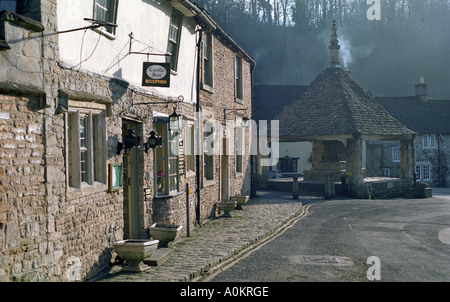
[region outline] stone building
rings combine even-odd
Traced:
[[[419,181],[424,181],[433,186],[441,186],[445,187],[449,185],[449,171],[450,167],[447,159],[450,157],[450,125],[448,121],[450,112],[450,100],[444,99],[433,99],[428,96],[427,85],[422,77],[420,77],[419,83],[415,85],[415,94],[411,96],[397,97],[376,97],[375,100],[380,104],[404,125],[418,133],[415,141],[416,157],[416,170]],[[381,175],[389,177],[399,177],[399,157],[400,147],[396,141],[383,144],[376,144],[368,145],[367,151],[368,165],[368,174],[375,176]],[[373,161],[374,158],[379,158],[381,156],[383,161]]]
[[[218,26],[206,11],[189,1],[161,1],[157,3],[145,1],[83,0],[74,5],[68,1],[44,0],[17,1],[1,1],[0,9],[0,281],[72,281],[88,279],[107,269],[111,261],[113,242],[123,239],[149,239],[149,226],[154,223],[165,222],[186,226],[187,221],[198,224],[215,215],[217,202],[233,195],[248,195],[250,191],[249,128],[240,126],[245,117],[251,119],[251,81],[254,64],[252,57]],[[155,144],[149,139],[160,136],[162,142]],[[170,123],[170,117],[174,112],[177,123]]]
[[[339,66],[339,44],[337,38],[337,29],[334,21],[329,49],[331,59],[329,67],[316,77],[309,88],[294,102],[286,106],[277,117],[280,122],[280,142],[312,141],[312,168],[303,172],[303,181],[312,183],[317,182],[325,183],[327,178],[331,176],[334,182],[341,182],[344,176],[348,178],[349,194],[360,196],[368,196],[367,192],[374,189],[373,196],[385,196],[384,189],[390,189],[393,194],[401,194],[413,185],[413,177],[415,169],[415,155],[414,140],[415,132],[404,126],[377,103],[369,93],[352,79],[348,71]],[[383,182],[381,186],[366,179],[366,152],[365,147],[367,141],[381,141],[390,140],[400,141],[401,145],[400,153],[401,181],[395,182]]]

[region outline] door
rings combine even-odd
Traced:
[[[140,219],[139,200],[139,149],[136,147],[126,150],[124,157],[124,212],[125,234],[128,239],[140,239],[139,224]],[[123,121],[123,137],[124,139],[130,129],[134,131],[139,136],[139,124],[129,121]]]

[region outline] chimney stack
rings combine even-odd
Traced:
[[[419,80],[419,83],[415,85],[415,95],[419,97],[427,97],[427,85],[424,80],[424,76],[421,76]]]

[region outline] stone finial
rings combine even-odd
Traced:
[[[332,67],[336,67],[340,64],[339,57],[339,51],[340,47],[338,39],[336,23],[336,20],[333,20],[332,33],[329,47],[331,60],[330,63]]]

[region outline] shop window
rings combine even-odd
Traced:
[[[155,161],[155,174],[156,183],[155,181],[156,189],[155,187],[156,196],[164,196],[177,194],[179,190],[179,131],[169,130],[169,122],[168,118],[163,120],[159,120],[155,122],[155,127],[156,131],[162,138],[162,146],[155,149],[156,160]]]

